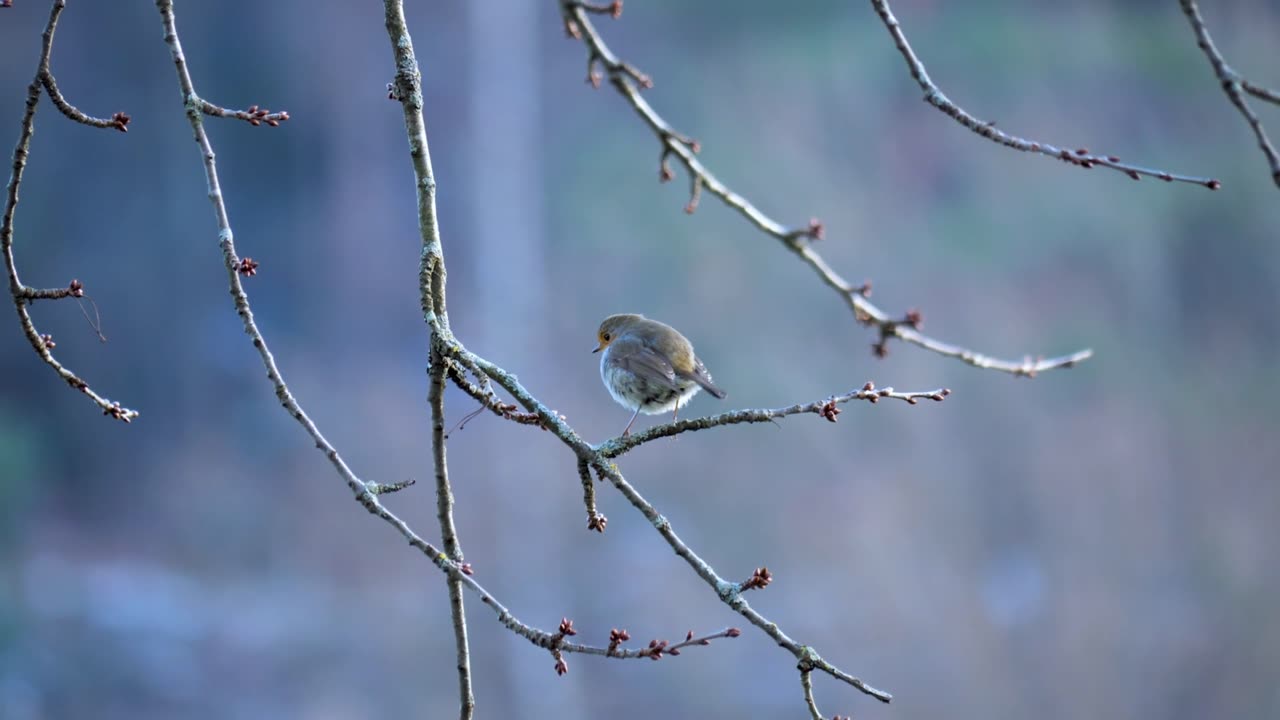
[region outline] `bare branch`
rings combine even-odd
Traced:
[[[1248,82],[1229,66],[1214,44],[1195,0],[1178,0],[1197,38],[1197,42],[1209,61],[1227,97],[1249,124],[1268,163],[1274,183],[1280,188],[1280,155],[1272,144],[1261,122],[1244,97],[1242,90],[1263,100],[1280,104],[1280,96],[1274,91]]]
[[[460,368],[452,363],[458,358],[450,358],[445,361],[450,363],[448,371],[449,377],[455,385],[482,404],[481,410],[487,409],[497,416],[520,424],[541,426],[541,421],[536,414],[519,412],[518,405],[503,402],[491,388],[487,376],[482,375],[480,384],[470,382]]]
[[[54,105],[68,118],[78,123],[100,128],[116,129],[122,132],[127,132],[127,126],[131,119],[126,113],[116,111],[111,118],[98,118],[85,114],[65,99],[57,86],[56,81],[51,71],[46,70],[41,76],[41,81]]]
[[[634,650],[621,650],[620,645],[631,637],[626,630],[611,629],[609,646],[605,647],[566,642],[564,638],[578,635],[571,619],[562,618],[557,632],[546,637],[528,638],[536,644],[549,649],[555,660],[555,671],[559,676],[568,673],[568,666],[561,653],[570,652],[603,656],[619,659],[648,659],[656,661],[665,656],[679,656],[684,648],[692,646],[708,646],[713,639],[738,637],[742,634],[739,629],[731,627],[696,638],[692,630],[688,631],[684,641],[673,644],[664,639],[653,639],[644,647]]]
[[[871,4],[885,25],[906,62],[912,76],[924,92],[924,100],[971,131],[994,142],[1017,150],[1042,154],[1082,168],[1103,167],[1121,172],[1136,180],[1145,175],[1169,182],[1175,181],[1201,185],[1215,191],[1221,187],[1220,180],[1176,174],[1121,162],[1115,155],[1095,154],[1084,148],[1073,150],[1008,134],[995,128],[994,123],[980,121],[950,100],[930,78],[923,64],[912,50],[898,21],[892,13],[887,0],[871,0]]]
[[[481,596],[488,595],[478,584],[466,577],[461,567],[427,541],[419,536],[402,520],[380,503],[378,495],[399,487],[363,482],[349,467],[297,402],[280,373],[264,337],[255,323],[248,298],[239,279],[241,264],[235,253],[234,237],[220,187],[213,148],[203,126],[198,100],[177,32],[172,0],[155,0],[166,32],[164,38],[175,66],[187,116],[200,149],[210,197],[219,231],[218,235],[235,307],[253,344],[260,356],[283,407],[305,430],[364,507],[394,527],[411,545],[422,552],[448,576],[459,578]]]
[[[412,479],[386,484],[371,482],[365,483],[366,491],[374,495],[391,494],[408,488],[416,484],[416,480]]]
[[[913,405],[924,399],[942,402],[952,391],[946,388],[924,391],[899,392],[890,387],[877,389],[870,381],[861,389],[822,400],[775,409],[747,409],[731,411],[712,416],[690,419],[654,426],[629,436],[612,438],[598,445],[595,449],[605,458],[615,458],[638,446],[654,440],[679,434],[734,424],[771,422],[778,418],[810,413],[819,415],[832,422],[836,422],[836,418],[841,411],[838,406],[854,400],[863,400],[873,404],[882,399],[900,400]]]
[[[676,554],[684,560],[710,586],[714,588],[722,601],[768,635],[780,646],[788,650],[799,660],[808,662],[812,668],[820,669],[866,694],[886,703],[891,701],[892,695],[874,687],[821,659],[813,649],[799,644],[783,632],[779,626],[759,613],[745,600],[737,583],[728,582],[680,539],[667,519],[663,516],[629,484],[613,464],[599,459],[592,461],[592,466],[615,486],[651,523]]]
[[[433,349],[430,360],[428,400],[431,410],[433,463],[436,476],[437,516],[444,548],[451,560],[460,565],[465,562],[453,517],[454,500],[448,474],[445,428],[444,395],[446,363],[438,351]],[[460,718],[467,720],[474,716],[475,700],[471,679],[469,645],[461,582],[451,576],[447,581],[452,623],[454,628],[460,701]]]
[[[814,698],[811,675],[812,670],[801,670],[800,677],[806,704],[811,716],[811,720],[825,720],[818,707]]]
[[[816,219],[801,227],[789,228],[771,218],[745,198],[730,189],[710,172],[696,157],[700,147],[698,142],[674,130],[640,94],[640,87],[651,83],[637,81],[636,77],[648,78],[613,54],[579,4],[573,0],[560,0],[565,27],[570,36],[582,39],[587,48],[590,69],[598,63],[606,70],[611,84],[654,133],[662,146],[660,157],[660,180],[670,180],[672,175],[668,162],[672,156],[683,165],[691,179],[691,204],[685,208],[690,211],[702,191],[714,195],[761,231],[779,241],[817,273],[822,282],[836,292],[849,307],[858,323],[877,328],[882,336],[876,347],[882,347],[885,337],[893,337],[933,352],[958,359],[974,367],[1024,376],[1059,368],[1067,368],[1092,356],[1092,350],[1082,350],[1062,358],[1032,363],[998,359],[926,336],[869,302],[866,284],[856,287],[839,275],[814,248],[811,241],[821,238],[824,232],[823,224]]]
[[[327,441],[290,391],[254,319],[247,295],[239,279],[246,266],[236,255],[234,237],[220,187],[213,148],[202,123],[202,107],[192,81],[178,35],[171,0],[155,0],[165,28],[165,39],[175,65],[187,115],[202,155],[209,192],[219,231],[219,240],[236,309],[263,362],[281,404],[304,428],[365,508],[388,523],[446,574],[450,582],[451,606],[456,609],[455,620],[461,620],[460,590],[456,596],[454,591],[464,586],[479,595],[484,602],[494,608],[505,625],[534,632],[511,617],[509,612],[472,578],[470,566],[462,562],[460,550],[456,547],[456,532],[446,532],[445,546],[455,545],[447,555],[421,537],[379,501],[379,495],[406,487],[410,482],[385,485],[364,482],[350,469],[334,447]],[[440,403],[433,418],[433,440],[441,454],[437,464],[438,488],[443,488],[442,506],[448,504],[447,474],[443,463],[442,408]],[[460,685],[465,691],[463,698],[464,718],[470,689],[469,670],[462,661],[466,656],[465,627],[461,626],[462,635],[458,644]],[[437,364],[439,369],[433,378],[432,399],[442,398],[443,364]],[[398,3],[387,2],[388,12],[394,7],[399,12]],[[393,47],[399,38],[393,35]],[[452,529],[451,517],[447,528]]]
[[[1250,94],[1260,99],[1276,104],[1280,104],[1280,93],[1269,88],[1257,85],[1244,78],[1240,78],[1241,85],[1244,90]]]
[[[528,410],[541,418],[544,426],[572,450],[579,459],[585,458],[599,476],[610,481],[635,508],[640,511],[672,549],[715,591],[722,602],[744,617],[799,660],[807,660],[813,669],[819,669],[883,702],[890,702],[892,695],[868,684],[820,658],[814,650],[793,640],[776,624],[752,608],[742,595],[739,584],[725,580],[704,560],[679,538],[668,520],[662,515],[625,479],[616,465],[600,451],[586,442],[564,420],[536,398],[507,371],[459,346],[454,352],[468,357],[469,361],[509,393]]]
[[[587,525],[588,530],[594,530],[600,533],[604,532],[608,522],[607,517],[599,513],[596,504],[594,483],[587,458],[579,457],[578,462],[578,471],[583,488],[584,502],[588,518]]]
[[[606,14],[617,19],[621,14],[623,4],[621,0],[614,0],[609,5],[598,5],[586,2],[573,2],[574,5],[594,14]]]
[[[265,124],[271,127],[278,127],[280,123],[291,119],[287,111],[281,111],[273,112],[265,108],[260,108],[255,104],[244,110],[237,110],[221,107],[203,99],[199,99],[199,107],[201,112],[207,115],[224,118],[238,119],[246,122],[255,127],[261,124]]]
[[[24,286],[20,290],[20,295],[28,301],[42,300],[55,300],[69,297],[80,298],[84,296],[83,285],[78,279],[73,279],[67,287],[61,288],[38,289]]]
[[[36,71],[28,89],[19,138],[14,151],[11,175],[8,185],[3,214],[0,218],[0,252],[4,257],[10,292],[21,328],[29,343],[38,356],[73,388],[82,392],[103,411],[104,415],[130,423],[139,413],[99,395],[90,388],[87,382],[59,362],[52,354],[52,338],[38,331],[26,307],[32,300],[65,297],[79,297],[84,289],[78,280],[73,280],[66,290],[43,290],[27,287],[20,279],[13,250],[14,238],[14,219],[19,198],[19,190],[29,155],[30,141],[34,133],[34,121],[44,78],[48,75],[53,40],[58,20],[65,6],[65,0],[55,0],[52,4],[50,17],[42,36],[42,47]]]

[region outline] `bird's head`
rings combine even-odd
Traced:
[[[599,327],[597,334],[598,345],[592,352],[599,352],[605,349],[619,337],[627,332],[631,328],[645,319],[642,315],[634,314],[615,314],[604,319]]]

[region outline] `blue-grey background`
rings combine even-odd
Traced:
[[[816,679],[823,710],[867,718],[1264,718],[1280,716],[1278,420],[1280,198],[1244,122],[1224,97],[1175,2],[898,2],[895,10],[936,81],[975,114],[1028,137],[1223,180],[1221,192],[1072,167],[984,142],[926,105],[868,3],[630,2],[621,21],[597,20],[614,49],[656,78],[647,98],[677,127],[703,141],[703,158],[726,182],[783,222],[826,221],[825,257],[852,281],[874,280],[875,301],[896,312],[921,307],[929,333],[1003,356],[1096,349],[1088,364],[1026,382],[897,345],[879,362],[843,304],[802,264],[711,198],[686,217],[686,177],[658,184],[658,143],[614,92],[584,85],[584,47],[564,37],[554,2],[408,3],[424,83],[456,333],[476,351],[504,365],[594,442],[619,432],[628,418],[598,383],[593,330],[608,312],[642,312],[675,324],[693,340],[729,399],[697,398],[690,413],[806,402],[865,383],[955,391],[945,404],[850,406],[835,426],[814,417],[684,436],[636,450],[621,467],[691,545],[729,578],[767,564],[777,581],[751,602],[797,639],[898,698],[886,707],[824,677]],[[43,101],[17,220],[16,252],[25,282],[44,288],[80,278],[101,310],[108,344],[99,344],[72,302],[38,303],[32,312],[62,359],[106,395],[143,412],[132,426],[109,421],[37,361],[10,315],[0,326],[0,710],[3,718],[448,718],[456,706],[452,637],[441,575],[362,509],[276,400],[231,305],[200,165],[153,3],[71,2],[58,32],[52,66],[66,95],[89,113],[133,115],[128,135],[70,124]],[[248,283],[257,316],[295,393],[364,479],[430,478],[423,324],[415,291],[419,239],[400,108],[385,97],[393,69],[379,3],[178,2],[179,24],[200,93],[225,106],[286,108],[294,118],[280,129],[210,122],[240,252],[263,265]],[[600,493],[608,534],[587,533],[572,456],[547,434],[481,416],[449,444],[462,542],[480,580],[526,621],[549,628],[568,615],[588,642],[626,626],[638,643],[741,623],[612,489]],[[481,717],[806,717],[793,659],[756,630],[655,664],[570,656],[570,674],[557,679],[550,656],[504,630],[468,596]],[[1275,84],[1280,10],[1274,2],[1206,3],[1207,20],[1229,61],[1261,82]],[[0,137],[9,156],[49,3],[20,0],[0,14]],[[427,538],[438,538],[429,482],[388,501]],[[475,405],[451,390],[451,419]],[[1278,135],[1280,110],[1257,108]]]

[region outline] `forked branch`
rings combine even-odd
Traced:
[[[670,522],[627,481],[616,464],[598,448],[589,444],[560,416],[535,397],[508,371],[468,351],[459,344],[453,344],[453,353],[465,358],[468,365],[476,367],[511,395],[523,407],[540,418],[544,427],[564,443],[578,457],[580,472],[583,460],[602,479],[608,480],[649,522],[673,551],[716,593],[720,600],[746,619],[800,661],[808,661],[810,669],[820,670],[883,702],[890,702],[892,695],[869,684],[822,659],[813,648],[800,644],[788,636],[778,625],[755,610],[743,596],[747,585],[726,580],[676,534]]]
[[[1268,164],[1274,183],[1280,188],[1280,157],[1267,134],[1263,125],[1245,97],[1245,93],[1262,100],[1280,105],[1280,93],[1265,87],[1257,85],[1244,78],[1228,65],[1214,44],[1195,0],[1178,0],[1197,38],[1197,43],[1210,63],[1227,97],[1248,123]]]
[[[584,4],[575,0],[559,0],[566,32],[572,37],[581,38],[587,49],[589,79],[598,84],[595,68],[602,66],[611,84],[656,136],[660,144],[660,180],[670,180],[672,175],[668,162],[673,157],[685,168],[691,183],[690,203],[685,208],[692,213],[702,192],[710,193],[741,215],[756,228],[777,240],[813,270],[824,284],[832,289],[850,309],[858,323],[876,328],[880,337],[873,347],[881,357],[886,351],[886,339],[895,338],[975,367],[1028,377],[1053,369],[1070,367],[1092,356],[1092,350],[1084,350],[1058,357],[1020,360],[1004,360],[935,339],[919,332],[918,314],[914,323],[907,317],[894,317],[869,301],[869,285],[853,285],[838,274],[814,248],[812,241],[822,238],[825,229],[819,220],[810,220],[805,226],[787,227],[773,219],[722,182],[697,158],[699,143],[671,127],[641,95],[641,89],[652,84],[650,79],[611,51],[590,19]]]
[[[67,383],[84,394],[108,416],[128,423],[138,416],[138,412],[106,398],[93,391],[85,380],[60,363],[51,352],[55,345],[51,336],[38,332],[27,308],[32,301],[40,299],[80,298],[83,294],[83,285],[75,279],[64,289],[38,289],[27,286],[20,279],[14,253],[14,220],[19,199],[19,191],[29,156],[30,142],[35,130],[34,122],[42,88],[46,89],[54,103],[71,119],[100,127],[117,127],[122,131],[129,118],[121,113],[116,114],[124,119],[116,124],[89,118],[65,101],[58,92],[49,69],[53,40],[59,18],[65,7],[65,0],[55,0],[52,4],[50,16],[42,36],[41,52],[34,77],[28,87],[27,98],[18,141],[13,154],[12,170],[0,223],[0,251],[3,255],[11,297],[24,335],[37,355]]]

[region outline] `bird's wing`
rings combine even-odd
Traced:
[[[725,392],[715,385],[709,373],[700,359],[695,358],[693,372],[686,376],[705,389],[712,395],[718,399],[722,399],[726,396]]]
[[[674,390],[679,388],[674,370],[669,360],[640,341],[628,339],[620,339],[609,346],[607,361],[634,374],[647,382]]]

